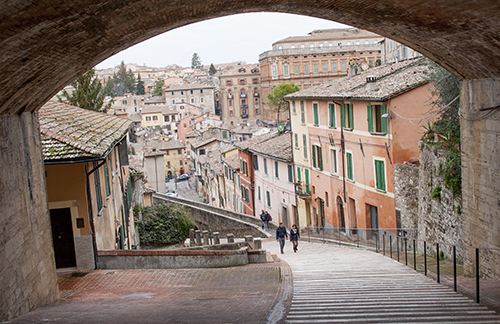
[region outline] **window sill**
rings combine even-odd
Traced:
[[[313,124],[313,127],[319,127],[319,124]]]
[[[299,150],[300,150],[300,147],[294,147],[294,149]]]
[[[330,175],[334,177],[339,178],[339,174],[337,173],[330,173]]]
[[[342,128],[346,131],[353,131],[353,128],[344,128],[346,127]]]
[[[387,193],[387,191],[385,190],[380,189],[376,188],[375,189],[376,191],[382,193]]]
[[[370,132],[371,135],[378,136],[383,136],[387,135],[387,133],[377,132]]]
[[[337,127],[335,126],[328,126],[329,129],[337,129]]]
[[[355,181],[347,178],[345,178],[345,180],[351,183],[355,183]]]

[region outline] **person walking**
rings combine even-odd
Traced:
[[[268,211],[265,211],[266,221],[266,225],[268,228],[269,222],[270,221],[272,220],[272,218]]]
[[[266,230],[268,229],[267,218],[265,213],[263,209],[260,215],[260,218],[262,222],[262,229]]]
[[[300,234],[296,225],[294,224],[293,224],[291,229],[290,230],[290,240],[292,243],[294,252],[297,252],[298,248],[298,239],[300,238]]]
[[[284,251],[283,251],[285,243],[285,238],[288,238],[287,230],[286,229],[283,225],[283,223],[279,223],[279,226],[276,231],[276,239],[278,243],[279,241],[280,246],[281,254],[284,254]]]

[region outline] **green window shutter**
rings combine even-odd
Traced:
[[[388,133],[387,132],[387,118],[381,118],[381,132],[384,134]],[[382,105],[381,104],[380,109],[381,116],[387,113],[387,109],[386,105]]]
[[[305,177],[306,189],[306,193],[309,194],[310,194],[309,181],[309,170],[307,169],[305,169]]]
[[[318,147],[318,166],[320,170],[323,170],[322,152],[322,148],[320,147]]]
[[[297,173],[298,181],[301,181],[301,174],[300,167],[297,167]]]
[[[354,129],[353,116],[353,106],[352,104],[348,104],[349,114],[349,125],[351,129]]]
[[[344,128],[346,127],[345,118],[345,104],[341,104],[340,107],[341,105],[341,127]]]
[[[373,112],[372,105],[367,105],[367,115],[368,127],[368,131],[371,133],[373,133],[374,128],[373,125]]]
[[[278,163],[279,162],[275,161],[275,174],[276,178],[279,178],[279,172]]]
[[[105,163],[104,166],[105,185],[106,193],[106,197],[110,196],[111,192],[110,191],[109,171],[107,163]]]
[[[316,152],[315,147],[316,146],[312,145],[312,153],[313,167],[317,168],[315,167],[317,167],[316,158]]]
[[[261,193],[260,186],[258,186],[258,200],[261,201]]]
[[[308,148],[307,143],[307,138],[305,134],[303,134],[303,145],[304,159],[307,159],[308,157],[307,152]]]
[[[223,138],[226,139],[227,137],[227,131],[223,131]]]
[[[335,117],[335,105],[333,104],[329,104],[329,126],[332,127],[336,127],[335,122],[336,124]]]
[[[298,135],[296,132],[294,135],[295,143],[295,147],[299,148],[297,147],[299,147],[298,140]]]
[[[384,161],[375,160],[376,180],[376,185],[377,189],[386,191],[385,178],[385,168]]]
[[[314,125],[319,125],[319,121],[318,108],[318,104],[314,103],[316,104],[313,104],[314,120]]]
[[[271,207],[270,192],[268,191],[266,191],[267,204],[270,208]]]
[[[352,157],[352,153],[346,153],[347,167],[347,178],[351,180],[353,180],[353,167],[352,162],[353,164]]]
[[[293,169],[292,165],[289,164],[287,167],[288,167],[288,180],[289,182],[293,182]]]

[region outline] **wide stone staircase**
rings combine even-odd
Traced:
[[[290,265],[293,275],[293,296],[285,323],[436,323],[500,323],[500,316],[493,311],[486,308],[421,274],[393,260],[369,251],[326,244],[301,242],[297,254],[292,251],[291,245],[288,241],[283,255],[279,253],[277,242],[267,242],[264,247],[277,255]]]

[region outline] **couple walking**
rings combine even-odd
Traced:
[[[261,220],[263,224],[262,227],[262,229],[267,230],[268,228],[268,224],[272,219],[271,215],[266,211],[262,210],[261,214],[260,215]]]
[[[284,254],[284,251],[283,251],[285,243],[285,238],[288,238],[288,234],[286,229],[283,225],[283,223],[280,223],[279,226],[276,231],[276,239],[278,243],[279,241],[281,252],[281,254]],[[296,225],[294,224],[290,230],[290,240],[292,243],[294,252],[297,252],[298,248],[298,239],[300,238],[300,234]]]

